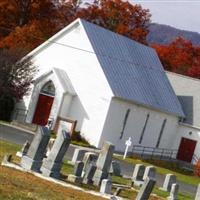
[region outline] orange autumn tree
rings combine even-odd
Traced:
[[[18,47],[26,49],[29,51],[31,50],[43,42],[49,37],[57,31],[58,31],[58,18],[60,18],[58,11],[59,0],[45,0],[41,1],[35,0],[3,0],[0,4],[0,48],[14,49]]]
[[[1,0],[5,3],[0,3],[0,19],[2,19],[0,23],[0,48],[14,49],[19,46],[29,51],[45,41],[48,38],[77,18],[80,17],[104,27],[113,31],[119,33],[142,43],[146,43],[146,36],[148,33],[148,26],[150,22],[150,16],[149,11],[138,5],[133,5],[127,2],[120,0],[102,0],[94,1],[94,3],[86,6],[80,6],[83,1],[77,0],[45,0],[41,1],[35,0]],[[7,11],[3,9],[7,7]]]
[[[200,80],[200,47],[194,46],[191,42],[180,37],[171,42],[169,45],[152,45],[156,50],[163,65],[165,69],[166,70],[181,74],[190,76],[195,78],[199,78]]]
[[[139,5],[134,5],[128,2],[129,1],[115,0],[95,0],[94,3],[86,8],[79,9],[77,12],[76,17],[84,18],[85,19],[89,21],[99,25],[114,32],[121,34],[137,41],[141,43],[146,44],[146,37],[149,31],[148,32],[148,27],[150,22],[150,18],[151,16],[148,9],[144,9]]]

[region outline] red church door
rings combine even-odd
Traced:
[[[49,116],[51,109],[53,103],[54,97],[49,96],[41,94],[40,93],[39,97],[35,112],[32,122],[33,123],[44,126],[45,125],[47,124]]]
[[[179,149],[177,155],[177,159],[188,162],[191,162],[192,160],[192,159],[196,145],[197,141],[185,138],[182,138],[180,144]]]

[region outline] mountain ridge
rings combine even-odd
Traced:
[[[199,46],[200,44],[200,33],[196,32],[189,31],[185,30],[178,29],[168,25],[160,24],[156,23],[152,23],[149,27],[149,31],[150,31],[147,37],[147,40],[149,44],[157,44],[166,45],[170,43],[178,37],[182,37],[187,40],[189,40],[194,44],[192,45]]]

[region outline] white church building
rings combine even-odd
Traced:
[[[124,151],[125,147],[125,141],[131,136],[133,145],[137,145],[160,148],[173,149],[177,149],[179,158],[190,162],[194,154],[200,157],[200,128],[200,123],[196,124],[183,122],[187,116],[180,100],[174,92],[178,93],[180,85],[174,88],[176,84],[175,75],[170,73],[166,74],[160,61],[154,49],[138,43],[132,40],[88,22],[81,19],[78,19],[72,23],[38,47],[29,54],[35,64],[39,69],[39,73],[35,81],[31,95],[25,98],[24,106],[28,111],[26,118],[27,122],[45,125],[49,118],[53,119],[53,128],[60,119],[68,119],[73,121],[77,121],[76,128],[89,143],[99,148],[101,147],[103,142],[107,140],[113,143],[118,151]],[[21,104],[17,104],[16,108],[20,109]],[[171,85],[169,79],[175,83]],[[200,90],[197,91],[200,97]],[[199,87],[200,81],[196,86]],[[188,94],[179,94],[183,96]]]

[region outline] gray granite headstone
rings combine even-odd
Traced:
[[[84,165],[85,164],[81,161],[77,161],[74,166],[74,175],[77,176],[81,176],[82,174],[83,169]]]
[[[109,173],[110,173],[116,176],[121,176],[121,169],[119,161],[114,161],[116,160],[112,161]]]
[[[87,169],[84,175],[83,179],[83,183],[86,184],[92,184],[93,183],[93,179],[92,181],[95,172],[96,170],[96,166],[95,165],[91,163]]]
[[[64,130],[63,130],[59,132],[51,150],[47,158],[45,159],[44,160],[41,168],[42,174],[46,176],[50,176],[55,178],[59,178],[60,176],[60,172],[62,165],[62,161],[65,154],[70,144],[71,138],[70,139],[70,134]]]
[[[161,189],[165,191],[166,191],[170,192],[172,184],[176,183],[176,176],[172,174],[167,174],[164,181],[163,186]]]
[[[96,166],[97,168],[94,175],[93,179],[94,185],[99,186],[101,184],[101,180],[104,179],[106,179],[108,176],[109,170],[111,165],[112,159],[113,154],[115,146],[109,142],[104,142],[103,146],[99,154],[98,159],[96,163]]]
[[[131,179],[132,181],[132,185],[141,186],[142,186],[144,180],[143,179],[144,174],[145,170],[145,166],[141,164],[136,164],[134,168],[133,174]]]
[[[111,194],[112,188],[112,181],[109,179],[103,179],[101,183],[100,192],[104,194]]]
[[[150,178],[154,179],[156,174],[156,168],[153,166],[147,166],[145,169],[144,175],[143,176],[143,180],[147,179],[145,178]]]
[[[84,167],[83,168],[82,176],[84,176],[84,174],[88,169],[91,164],[96,165],[96,162],[98,157],[96,153],[89,152],[85,153],[85,154],[83,158]]]
[[[196,193],[195,200],[200,200],[200,185],[199,183]]]
[[[27,153],[26,155],[22,156],[21,163],[21,165],[24,169],[31,170],[39,172],[42,164],[42,161],[45,155],[46,150],[50,137],[50,132],[48,128],[42,126],[38,126],[37,130],[31,143]]]
[[[144,183],[140,189],[138,194],[136,198],[136,200],[148,200],[152,191],[154,187],[156,182],[155,179],[151,179],[147,178],[148,179],[145,179]]]
[[[173,183],[171,187],[170,196],[166,199],[171,200],[178,200],[178,194],[179,186],[176,182],[174,185]]]
[[[84,155],[87,151],[82,149],[76,148],[75,150],[71,161],[68,162],[73,165],[77,162],[75,161],[82,161],[84,156]]]
[[[134,168],[133,175],[132,174],[132,179],[133,181],[136,180],[142,181],[143,179],[145,168],[146,167],[142,164],[136,164]]]

